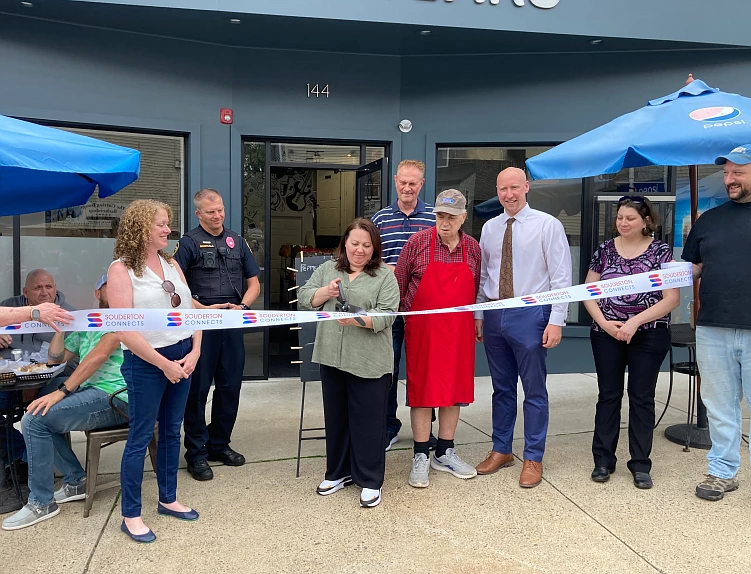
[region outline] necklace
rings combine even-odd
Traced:
[[[621,248],[623,252],[623,259],[632,259],[634,254],[641,249],[644,244],[644,238],[639,241],[634,249],[630,253],[626,253],[623,237],[619,235]]]

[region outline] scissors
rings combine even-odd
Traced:
[[[361,315],[366,315],[367,311],[360,307],[350,304],[347,300],[344,293],[343,287],[341,282],[338,283],[339,294],[337,298],[338,302],[336,304],[336,310],[347,313],[355,313]],[[365,321],[360,317],[354,317],[355,321],[364,328],[366,325]]]

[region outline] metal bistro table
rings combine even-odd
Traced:
[[[64,363],[55,367],[55,370],[49,373],[31,373],[27,375],[15,375],[15,373],[0,373],[0,392],[7,393],[7,407],[4,413],[5,417],[5,447],[9,464],[12,487],[1,494],[0,507],[4,507],[3,512],[9,512],[19,509],[26,503],[17,472],[16,465],[12,463],[15,459],[13,440],[13,432],[14,424],[20,421],[24,413],[22,395],[23,391],[43,388],[53,379],[63,372],[65,367]]]

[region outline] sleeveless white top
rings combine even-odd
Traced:
[[[169,295],[162,287],[163,280],[145,264],[142,277],[137,277],[132,269],[128,269],[133,289],[133,308],[154,309],[173,309]],[[190,289],[182,280],[174,264],[166,262],[160,255],[159,258],[165,279],[171,281],[175,287],[175,292],[181,297],[181,304],[174,310],[181,309],[187,310],[192,309],[192,295]],[[169,346],[189,337],[192,337],[195,331],[174,329],[163,331],[140,331],[140,333],[153,348],[157,349]],[[121,343],[122,348],[127,350],[126,346]]]

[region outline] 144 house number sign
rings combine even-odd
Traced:
[[[528,0],[532,5],[538,8],[545,9],[549,9],[554,7],[559,4],[560,0]],[[525,0],[513,0],[514,5],[518,7],[523,7],[525,4]],[[489,0],[490,5],[498,5],[500,2],[500,0]],[[476,4],[484,4],[487,0],[474,0]],[[452,2],[455,0],[444,0],[447,2]],[[430,1],[436,1],[434,0],[427,0]]]
[[[329,84],[322,85],[318,83],[314,84],[307,83],[307,98],[316,97],[316,98],[323,97],[329,98],[330,93]]]

